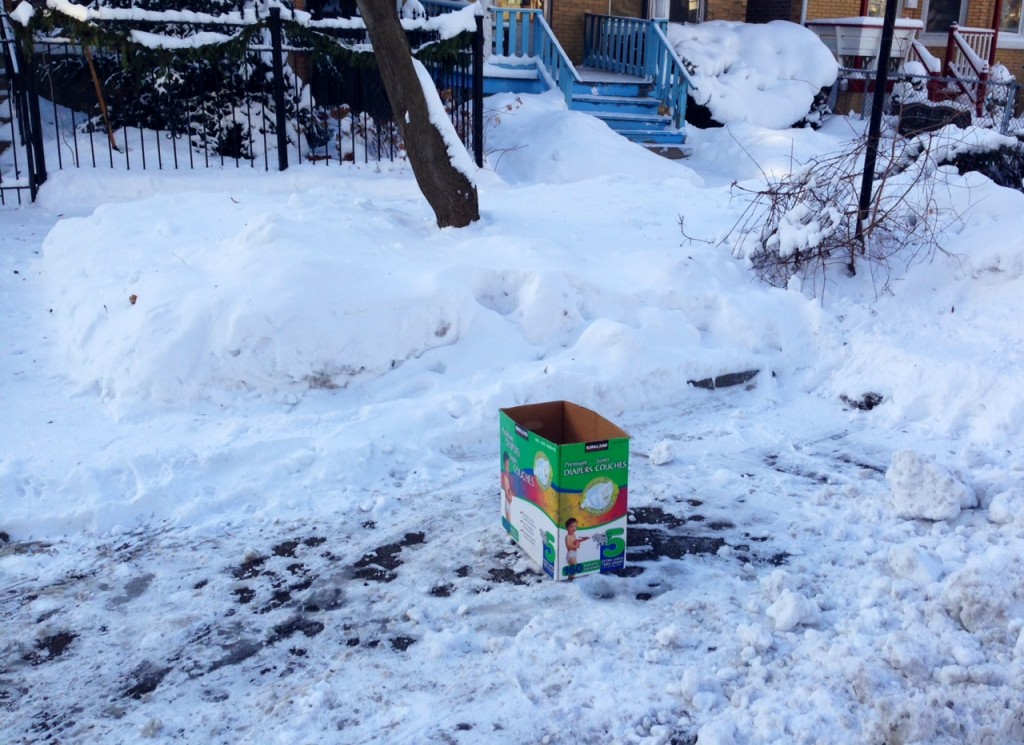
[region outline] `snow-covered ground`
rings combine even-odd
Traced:
[[[859,135],[860,122],[835,117],[821,130],[768,130],[749,122],[691,134],[692,158],[674,162],[655,157],[548,95],[489,99],[488,168],[478,174],[482,219],[466,229],[439,231],[408,170],[293,168],[284,173],[55,171],[32,207],[0,209],[0,312],[3,316],[0,451],[0,731],[5,742],[402,743],[996,744],[1024,742],[1024,489],[1022,353],[1024,300],[1023,194],[946,171],[933,208],[956,217],[935,254],[882,276],[830,277],[823,296],[767,287],[722,243],[746,206],[732,184],[786,171]],[[509,542],[500,525],[498,408],[564,398],[597,410],[632,434],[627,571],[559,583],[548,580]],[[745,385],[708,390],[688,382],[757,369]]]

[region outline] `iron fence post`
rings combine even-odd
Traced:
[[[39,188],[47,179],[47,175],[43,142],[41,116],[38,92],[36,84],[36,75],[35,54],[25,55],[23,70],[25,81],[31,133],[31,149],[34,154],[30,178],[31,194],[34,202]]]
[[[272,55],[273,92],[275,105],[276,126],[279,172],[288,169],[287,137],[284,92],[283,53],[281,19],[281,12],[279,6],[270,7],[270,18],[269,22],[271,39]]]
[[[1003,135],[1007,134],[1009,130],[1011,120],[1016,107],[1016,103],[1020,89],[1020,84],[1015,81],[1006,86],[1006,101],[1004,108],[1002,119],[1000,123],[999,133]]]
[[[472,115],[473,119],[473,148],[475,160],[478,167],[483,167],[483,78],[484,46],[483,15],[476,15],[476,27],[473,39],[472,65],[473,87]]]

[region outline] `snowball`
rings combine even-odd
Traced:
[[[779,631],[790,631],[801,625],[812,625],[820,619],[820,609],[815,601],[791,590],[784,590],[778,599],[766,609],[766,613],[774,622],[775,628]]]
[[[663,440],[654,446],[650,453],[649,459],[652,464],[658,466],[665,465],[672,462],[676,458],[674,447],[671,441]]]
[[[736,738],[735,727],[730,721],[714,720],[703,725],[699,730],[697,740],[701,745],[736,745]]]
[[[18,4],[10,14],[11,19],[27,27],[35,14],[34,8],[31,2],[24,1]]]
[[[683,634],[678,627],[673,624],[660,629],[655,635],[655,639],[660,646],[665,647],[675,647],[680,646],[680,641]]]
[[[942,561],[932,553],[910,546],[899,546],[890,552],[889,561],[890,568],[897,576],[914,581],[920,584],[927,584],[940,580],[944,573]]]
[[[967,567],[951,575],[945,583],[943,598],[947,612],[969,632],[976,633],[990,629],[1006,629],[1014,618],[1024,618],[1024,588],[1019,579],[1024,573],[1024,559],[1013,550],[1002,547],[994,547],[981,556],[973,558]]]
[[[993,497],[988,510],[988,519],[994,523],[1004,525],[1024,521],[1024,494],[1020,489],[1012,488]]]
[[[763,626],[759,624],[739,624],[736,630],[736,636],[742,643],[758,652],[763,652],[771,646],[772,640],[771,633]]]
[[[892,489],[894,508],[898,516],[912,519],[949,520],[958,516],[962,508],[977,506],[977,496],[956,471],[937,463],[929,457],[911,450],[902,450],[894,454],[891,464],[885,475]]]

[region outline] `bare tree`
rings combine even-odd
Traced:
[[[394,0],[356,0],[375,52],[375,58],[419,188],[433,209],[439,227],[463,227],[479,219],[479,205],[476,187],[465,173],[454,166],[442,133],[431,121],[427,99],[413,62],[410,46],[399,20]]]

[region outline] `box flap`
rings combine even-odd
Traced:
[[[535,404],[530,404],[502,409],[515,423],[558,445],[581,443],[629,437],[626,432],[595,412],[567,401],[557,401]]]

